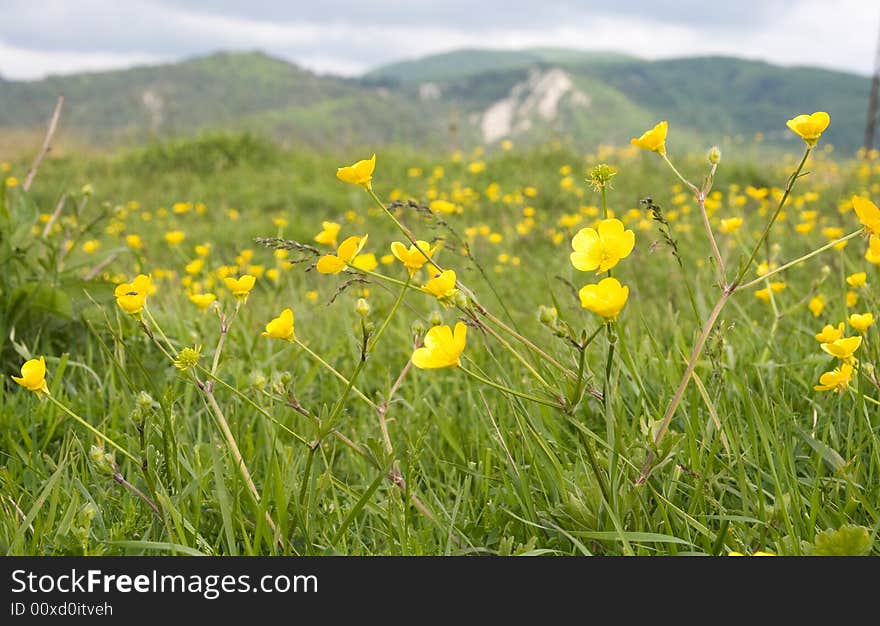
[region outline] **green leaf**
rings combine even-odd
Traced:
[[[816,536],[813,554],[817,556],[864,556],[870,551],[872,543],[870,537],[868,528],[862,526],[846,525],[835,531],[830,529],[824,531]]]

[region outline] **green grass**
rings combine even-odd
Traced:
[[[636,231],[636,249],[612,271],[632,292],[619,320],[610,380],[605,380],[608,339],[601,331],[585,353],[586,387],[597,392],[607,385],[607,407],[588,392],[574,410],[561,411],[478,384],[457,369],[406,370],[414,342],[438,314],[449,325],[461,316],[421,293],[408,293],[363,368],[350,392],[332,424],[338,435],[315,424],[331,417],[347,386],[303,347],[261,337],[265,324],[288,305],[296,312],[296,338],[346,378],[358,367],[361,321],[353,307],[365,288],[372,310],[367,321],[378,329],[398,298],[398,286],[368,277],[339,291],[347,277],[320,275],[303,262],[287,269],[253,238],[275,235],[309,244],[324,220],[340,221],[344,236],[370,233],[366,251],[382,256],[401,235],[361,189],[336,181],[334,168],[370,156],[258,149],[249,141],[205,138],[196,150],[184,144],[89,159],[67,158],[46,162],[29,194],[18,188],[2,189],[15,226],[37,224],[68,193],[59,233],[26,239],[29,252],[7,266],[2,296],[36,282],[66,296],[69,309],[35,295],[3,310],[3,392],[0,396],[0,551],[6,554],[688,555],[766,550],[787,555],[840,552],[880,554],[880,455],[878,391],[864,376],[845,394],[812,391],[821,373],[836,366],[812,335],[852,312],[880,311],[873,287],[880,275],[864,258],[865,240],[858,238],[785,273],[786,288],[766,304],[749,292],[734,294],[711,335],[667,435],[655,450],[650,437],[674,393],[699,330],[686,285],[703,320],[719,295],[699,214],[693,200],[677,201],[676,179],[655,155],[615,151],[600,158],[619,168],[608,204],[621,217],[649,196],[670,216],[685,270],[680,270],[653,222]],[[469,186],[475,192],[445,226],[409,208],[398,216],[419,238],[447,240],[437,259],[475,292],[483,305],[570,370],[578,370],[577,352],[538,320],[539,305],[553,306],[578,334],[596,331],[602,321],[580,307],[571,290],[600,278],[574,269],[568,259],[570,236],[594,220],[558,227],[559,217],[602,202],[582,174],[600,157],[550,146],[486,155],[486,171],[475,175],[446,155],[391,149],[380,152],[373,185],[378,195],[427,202],[431,188],[444,195]],[[159,288],[147,305],[175,349],[202,345],[201,367],[210,368],[220,331],[216,313],[197,311],[180,283],[199,243],[211,243],[206,270],[233,264],[243,249],[254,251],[249,263],[281,268],[277,285],[263,275],[228,331],[214,393],[261,497],[253,499],[205,396],[113,301],[111,280],[151,271]],[[823,226],[859,227],[855,215],[838,213],[838,202],[854,193],[869,193],[877,174],[857,163],[815,156],[769,241],[772,260],[782,264],[824,244]],[[755,199],[733,207],[730,184],[783,187],[796,161],[740,157],[722,161],[714,188],[725,194],[714,218],[744,216],[739,234],[717,236],[730,266],[747,254],[764,222]],[[106,462],[89,454],[97,438],[56,407],[10,381],[27,356],[46,356],[51,395],[139,459],[137,464],[115,453],[121,476],[160,508],[160,516],[115,478]],[[489,333],[470,327],[465,364],[500,385],[550,400],[534,375]],[[574,383],[507,333],[500,333],[563,397],[575,394]],[[483,224],[503,236],[499,244],[478,236],[472,243],[473,260],[462,256],[452,235]],[[869,274],[857,306],[845,307],[845,276],[859,270]],[[685,175],[698,182],[706,169],[700,156],[675,160]],[[858,357],[876,365],[880,334],[872,327]],[[817,210],[817,226],[806,236],[794,232],[800,210]],[[524,236],[515,230],[525,206],[535,207],[537,226]],[[56,255],[63,238],[88,226],[66,258]],[[805,302],[819,292],[828,300],[823,315],[814,319]],[[174,214],[172,205],[184,201],[206,203],[206,212]],[[644,486],[633,485],[649,453],[656,455],[653,471]],[[186,242],[173,249],[162,238],[172,227],[186,231]],[[384,405],[392,454],[385,449],[377,407]],[[235,307],[224,286],[212,286],[227,314]],[[380,264],[376,271],[404,281],[402,266]],[[133,253],[122,237],[139,233],[146,248]],[[560,187],[563,165],[573,167],[574,188]],[[88,238],[102,241],[99,251],[87,256],[80,247]],[[498,182],[503,196],[491,201],[485,188]],[[534,199],[516,196],[529,184],[539,191]],[[445,168],[443,179],[427,181],[437,164]],[[268,511],[282,538],[280,547],[265,516]],[[23,180],[25,164],[15,163],[11,173]],[[86,199],[78,190],[87,182],[96,190]],[[176,278],[157,278],[157,270],[175,270]],[[499,260],[501,253],[519,258],[519,265]],[[409,167],[422,167],[422,177],[408,177]]]

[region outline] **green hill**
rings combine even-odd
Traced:
[[[600,143],[622,143],[659,119],[669,119],[678,141],[724,142],[731,137],[763,133],[769,142],[783,144],[797,139],[785,129],[785,120],[798,113],[826,110],[833,117],[827,139],[841,150],[854,151],[861,143],[869,82],[868,77],[814,68],[788,68],[734,58],[710,57],[647,61],[623,55],[548,48],[512,51],[463,50],[382,66],[355,80],[316,74],[262,53],[220,53],[173,64],[50,78],[35,82],[6,81],[0,85],[0,131],[38,129],[46,123],[58,92],[67,97],[61,131],[97,146],[141,143],[150,139],[195,134],[206,130],[255,131],[286,143],[333,148],[398,143],[432,149],[495,143],[510,136],[518,143],[537,143],[556,136],[586,147]]]

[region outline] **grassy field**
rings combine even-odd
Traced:
[[[880,165],[815,147],[797,180],[790,179],[803,154],[763,154],[760,143],[723,155],[704,205],[719,249],[714,255],[696,197],[657,154],[630,147],[584,151],[561,145],[460,154],[421,154],[403,149],[379,150],[371,185],[387,212],[362,187],[337,180],[336,169],[371,155],[282,151],[251,136],[210,136],[101,157],[66,156],[44,162],[30,191],[22,190],[28,162],[6,163],[0,193],[3,392],[0,396],[0,551],[7,554],[587,555],[880,554],[880,392],[874,370],[880,351],[877,326],[865,329],[851,382],[842,392],[814,390],[822,374],[847,364],[821,349],[816,333],[845,321],[844,336],[860,335],[847,320],[851,314],[878,313],[877,267],[865,259],[868,243],[850,197],[880,197]],[[634,234],[635,248],[610,270],[630,293],[615,322],[582,308],[577,291],[606,277],[574,268],[570,259],[572,236],[607,216],[620,219]],[[418,238],[439,245],[432,260],[457,274],[458,294],[445,304],[418,289],[431,277],[426,265],[411,277],[389,248],[395,240],[410,245],[391,216]],[[430,327],[469,325],[460,367],[418,369],[409,360]],[[336,241],[370,234],[356,265],[334,275],[317,272],[313,264],[336,246],[315,241],[324,221],[341,225]],[[711,169],[702,146],[679,145],[670,129],[670,156],[682,175],[700,187]],[[139,319],[118,306],[113,289],[140,274],[151,275],[154,288]],[[33,393],[12,381],[27,359],[45,357],[49,394]],[[263,336],[267,324],[289,306],[295,316],[295,342]],[[257,279],[245,302],[235,299],[223,279],[248,274]],[[602,162],[617,170],[604,190],[588,176]],[[790,182],[794,188],[765,241],[756,246]],[[824,247],[818,254],[761,281],[757,271],[770,272]],[[189,296],[207,293],[217,298],[204,312]],[[687,385],[677,394],[695,345],[700,344]],[[281,252],[255,241],[280,236]]]

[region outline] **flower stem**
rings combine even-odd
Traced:
[[[457,366],[466,374],[476,380],[482,383],[490,386],[500,391],[543,405],[561,410],[564,408],[561,404],[547,400],[509,388],[482,376],[473,371],[468,369],[461,365]]]
[[[75,413],[66,406],[49,394],[44,394],[50,401],[99,438],[123,454],[138,465],[139,461],[134,456],[123,447],[98,430],[81,417]]]

